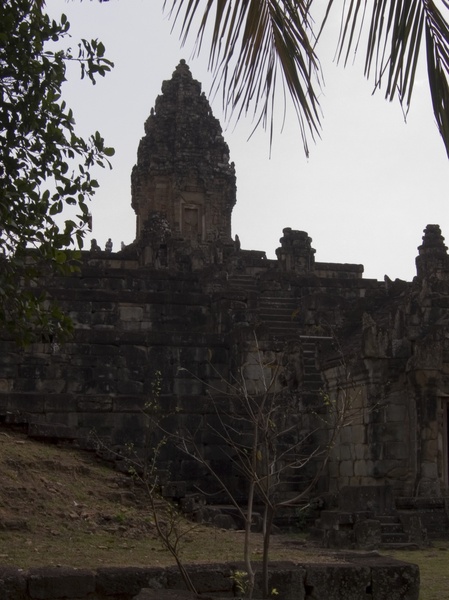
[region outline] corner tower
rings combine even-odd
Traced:
[[[213,115],[208,101],[201,89],[201,84],[192,78],[190,70],[184,60],[174,70],[171,80],[163,82],[162,93],[156,100],[155,106],[145,124],[145,135],[139,143],[137,162],[132,171],[132,204],[137,216],[136,242],[142,249],[143,262],[158,267],[179,266],[180,257],[184,267],[199,268],[211,262],[217,262],[217,249],[232,245],[231,232],[231,213],[236,200],[236,189],[234,165],[229,162],[229,149],[223,138],[220,123]]]

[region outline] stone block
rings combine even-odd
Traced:
[[[28,579],[28,595],[34,600],[72,599],[83,598],[95,592],[95,572],[83,569],[74,569],[66,567],[43,567],[29,570]]]
[[[47,413],[46,417],[45,422],[50,425],[63,425],[71,429],[75,432],[78,426],[78,416],[76,412],[67,412],[63,413],[51,412],[52,413]]]
[[[9,412],[28,413],[33,414],[40,413],[44,413],[45,399],[45,395],[33,393],[30,394],[26,393],[17,393],[13,395],[11,394],[6,396],[7,402],[7,409]]]
[[[77,410],[81,412],[111,412],[113,405],[113,401],[112,397],[105,395],[94,395],[90,396],[83,396],[77,399]]]
[[[401,339],[396,339],[392,340],[392,353],[395,358],[406,358],[410,356],[412,352],[411,349],[411,342],[407,339],[403,338]]]
[[[119,353],[119,349],[118,345],[104,344],[97,344],[93,343],[90,348],[90,353],[93,355],[91,356],[109,357],[117,356]]]
[[[339,457],[341,461],[353,460],[352,459],[352,445],[346,443],[342,443],[338,448]]]
[[[143,394],[144,390],[144,383],[141,381],[134,381],[127,379],[123,380],[119,379],[115,384],[116,393],[120,394],[135,395],[139,394]]]
[[[340,476],[345,477],[352,477],[354,474],[354,465],[353,461],[342,461],[340,464]]]
[[[60,413],[69,412],[76,412],[77,408],[77,398],[69,394],[50,394],[44,397],[44,409],[45,413],[49,413],[56,412]]]
[[[392,489],[388,486],[366,486],[354,487],[346,486],[341,489],[339,496],[339,506],[350,512],[367,511],[371,511],[377,514],[386,514],[391,513],[394,509],[394,499]]]
[[[365,519],[357,522],[354,527],[354,532],[356,547],[365,550],[370,550],[378,548],[381,543],[381,526],[380,521],[373,519]]]
[[[362,477],[367,476],[367,472],[368,466],[366,461],[362,460],[358,460],[354,462],[354,475],[357,477]]]
[[[199,593],[204,594],[212,592],[215,594],[225,593],[226,594],[231,592],[235,582],[231,579],[232,573],[232,569],[230,565],[222,564],[211,564],[209,565],[188,565],[187,570],[190,577],[195,588]],[[167,587],[171,589],[187,589],[183,580],[177,567],[167,568]]]
[[[384,455],[386,459],[390,459],[403,460],[409,458],[410,454],[409,448],[407,444],[403,442],[398,441],[396,442],[386,442],[384,445]]]
[[[375,469],[375,465],[374,461],[369,460],[365,460],[367,461],[364,461],[365,466],[365,470],[364,477],[366,477],[371,478],[376,476]],[[363,484],[361,485],[365,485],[367,484]]]
[[[0,379],[0,392],[3,393],[7,393],[13,390],[13,381],[10,379],[2,379],[4,378]]]
[[[359,461],[363,460],[364,462],[366,458],[367,458],[369,453],[369,449],[367,448],[366,444],[356,444],[354,448],[354,451],[355,459]]]
[[[341,430],[340,435],[340,443],[349,445],[352,444],[352,432],[351,434],[352,428],[350,427],[345,427]]]
[[[406,416],[406,409],[404,405],[388,404],[386,407],[386,417],[388,422],[397,422],[403,424],[405,420]]]
[[[44,379],[37,381],[35,387],[36,391],[46,394],[59,394],[63,393],[67,391],[67,383],[65,379]]]
[[[427,440],[422,442],[422,457],[423,461],[427,461],[429,462],[433,461],[438,454],[438,443],[436,439]]]
[[[166,587],[166,574],[164,569],[152,568],[124,567],[122,568],[116,567],[97,569],[96,588],[96,592],[100,598],[111,596],[114,597],[124,597],[128,598],[137,595],[142,588],[152,588],[157,589],[162,587]]]
[[[125,358],[126,364],[132,366],[136,364],[148,364],[148,351],[146,347],[132,344],[121,344],[120,348],[119,355]]]
[[[180,499],[186,496],[186,481],[171,481],[161,487],[161,493],[162,497],[167,498],[173,498]]]
[[[204,396],[182,396],[177,399],[177,410],[187,414],[194,414],[201,415],[209,413],[211,414],[215,414],[214,401],[210,397]],[[221,408],[221,402],[220,405]]]
[[[354,547],[355,542],[354,533],[352,529],[332,529],[330,530],[324,530],[323,542],[323,546],[329,548],[346,549],[350,549]]]
[[[325,529],[337,529],[341,526],[346,526],[354,524],[354,518],[352,513],[336,511],[331,511],[323,510],[320,514],[320,518],[321,526]]]
[[[173,388],[173,393],[177,395],[184,396],[192,396],[196,394],[199,395],[203,395],[203,389],[205,386],[203,382],[193,379],[181,379],[177,377],[174,381]]]
[[[217,528],[229,530],[234,530],[238,528],[236,520],[229,514],[224,514],[220,513],[214,517],[213,522],[213,526]]]
[[[428,543],[427,530],[423,524],[422,516],[419,511],[413,511],[409,510],[407,511],[403,511],[398,513],[403,528],[407,535],[408,541],[422,546]]]
[[[21,569],[12,567],[0,566],[0,600],[28,600],[26,573]]]
[[[138,395],[128,394],[123,394],[125,395],[111,397],[112,404],[111,411],[119,413],[124,412],[137,412],[142,413],[145,408],[146,398]]]
[[[28,430],[28,437],[35,439],[48,441],[65,440],[73,440],[78,437],[78,433],[76,429],[60,423],[35,423],[30,423]]]
[[[375,568],[372,568],[372,596],[373,600],[381,600],[385,599],[392,600],[418,600],[419,596],[419,586],[420,582],[419,569],[417,565],[403,563],[389,559],[384,562],[379,558]]]
[[[366,428],[364,425],[360,424],[361,425],[355,425],[349,428],[351,433],[351,442],[354,444],[365,444],[366,442]]]
[[[14,378],[18,377],[19,371],[17,364],[12,363],[14,364],[5,364],[1,365],[1,373],[3,378],[8,379]]]
[[[269,591],[269,597],[281,600],[303,600],[306,598],[305,593],[305,588],[304,584],[306,575],[306,569],[302,567],[296,567],[289,563],[284,564],[280,563],[272,563],[270,567],[268,587]],[[255,598],[262,598],[262,575],[259,570],[256,574],[255,589]]]
[[[370,598],[369,593],[371,585],[371,572],[369,567],[359,566],[354,565],[348,566],[341,564],[308,564],[305,579],[306,600],[361,600],[364,598]]]
[[[134,322],[143,320],[143,308],[139,306],[119,306],[120,317],[121,321],[132,321]]]
[[[435,462],[422,462],[421,467],[421,475],[423,478],[430,479],[436,479],[438,478],[438,474],[437,465]]]
[[[185,459],[180,462],[179,467],[179,475],[189,481],[204,481],[208,476],[208,472],[206,467],[199,462],[194,459]]]

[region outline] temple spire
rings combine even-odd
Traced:
[[[440,226],[433,224],[428,224],[424,231],[423,242],[418,248],[419,255],[416,258],[417,275],[420,279],[432,275],[441,276],[443,272],[449,270],[449,258],[447,252],[447,248],[444,243],[444,237],[442,236]]]
[[[145,134],[139,145],[137,163],[132,172],[132,205],[137,215],[137,241],[143,241],[151,228],[153,239],[155,234],[154,220],[164,221],[165,238],[169,229],[172,243],[176,240],[199,246],[216,242],[231,243],[231,213],[236,200],[236,190],[234,166],[229,161],[229,149],[223,138],[220,122],[213,116],[208,100],[201,90],[201,84],[193,78],[188,65],[182,60],[175,69],[171,79],[162,83],[162,93],[156,100],[155,106],[145,124]]]

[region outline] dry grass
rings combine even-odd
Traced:
[[[163,547],[157,535],[146,495],[128,476],[115,472],[97,460],[94,454],[74,450],[70,448],[42,444],[10,431],[0,430],[0,564],[26,567],[44,565],[66,565],[76,567],[166,565],[173,564],[173,560]],[[242,560],[243,532],[222,530],[183,522],[182,555],[185,563]],[[323,560],[322,552],[316,549],[305,552],[302,548],[303,542],[295,536],[273,536],[273,556],[279,559]],[[254,559],[260,558],[262,553],[262,537],[254,533]]]

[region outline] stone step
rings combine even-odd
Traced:
[[[296,303],[292,302],[289,300],[284,300],[280,299],[276,301],[268,301],[263,299],[259,297],[259,307],[262,309],[281,309],[281,308],[290,310],[294,315],[297,311],[297,307]]]
[[[445,497],[396,497],[395,500],[396,509],[401,510],[424,510],[426,509],[431,510],[440,509],[445,510]]]
[[[258,311],[260,317],[265,320],[282,321],[286,323],[298,323],[298,321],[295,321],[287,311],[283,312],[277,310],[273,310],[273,312],[269,313],[264,310],[263,312]]]
[[[397,515],[380,515],[377,517],[381,524],[395,524],[400,523],[400,520]]]
[[[404,532],[398,533],[386,533],[382,532],[381,534],[381,538],[382,544],[389,543],[405,543],[408,541],[407,536]]]
[[[420,548],[421,547],[417,544],[412,542],[391,542],[387,543],[382,543],[380,547],[383,549],[388,550],[419,550]]]
[[[293,298],[289,295],[285,295],[284,296],[282,292],[279,292],[279,293],[273,296],[272,296],[267,293],[265,293],[261,294],[260,299],[262,301],[277,303],[280,302],[278,303],[286,302],[293,303],[298,306],[298,301],[294,298]]]
[[[257,281],[256,283],[252,278],[240,278],[238,279],[234,277],[228,279],[229,286],[230,285],[234,287],[238,287],[255,291],[258,289]]]
[[[294,315],[296,315],[296,305],[289,303],[270,303],[264,302],[259,299],[258,305],[261,311],[276,311],[281,310],[290,312]]]
[[[401,523],[400,522],[394,523],[382,523],[381,521],[381,529],[382,535],[388,535],[398,533],[403,533],[403,527]]]

